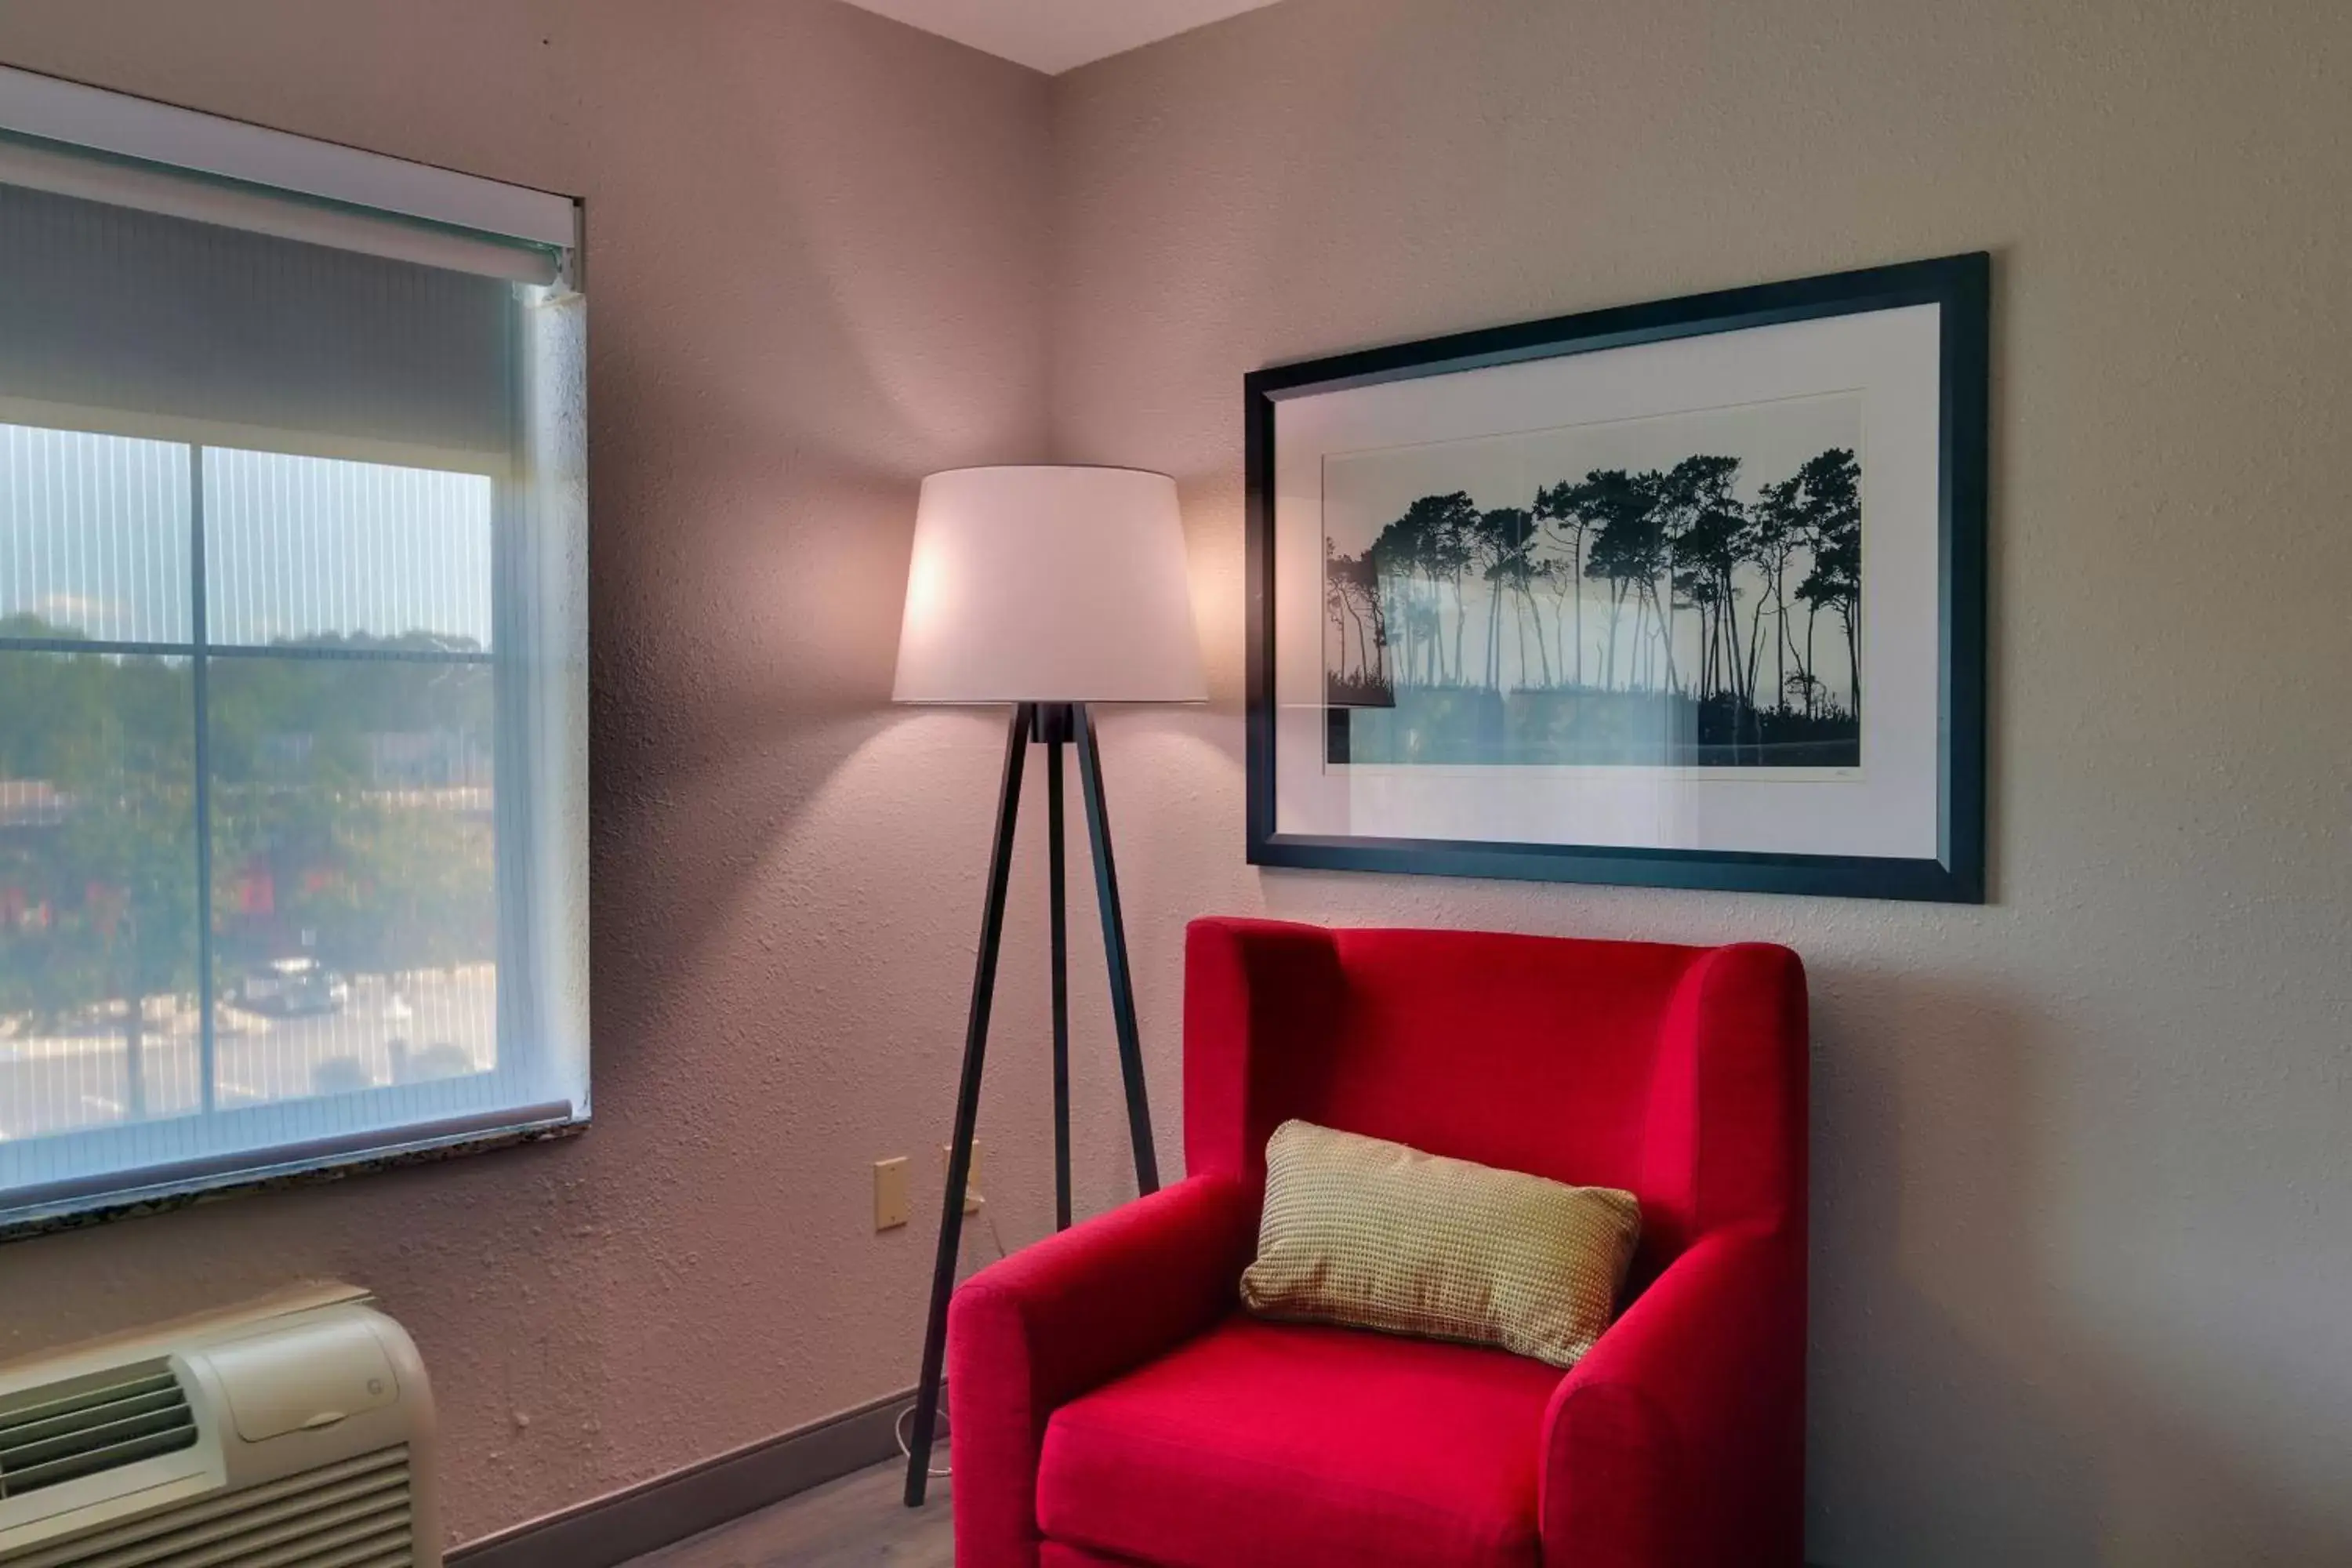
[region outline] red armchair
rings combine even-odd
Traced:
[[[1188,933],[1184,1083],[1187,1180],[1032,1247],[970,1279],[953,1298],[949,1341],[958,1568],[1500,1568],[1692,1565],[1795,1568],[1801,1557],[1806,1249],[1806,1005],[1801,965],[1787,949],[1748,944],[1718,949],[1207,919]],[[1567,1373],[1499,1351],[1255,1320],[1237,1310],[1237,1278],[1254,1252],[1266,1137],[1292,1116],[1501,1167],[1635,1192],[1645,1230],[1624,1310],[1591,1352]]]

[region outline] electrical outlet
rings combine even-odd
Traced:
[[[964,1211],[967,1215],[977,1214],[982,1206],[983,1144],[976,1139],[971,1145],[970,1166],[967,1178]],[[950,1145],[941,1145],[940,1149],[943,1184],[947,1164],[952,1157]]]
[[[874,1193],[875,1229],[878,1232],[904,1226],[909,1223],[908,1158],[903,1156],[877,1162],[874,1165]]]

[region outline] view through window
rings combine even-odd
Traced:
[[[0,160],[0,1238],[281,1175],[500,1143],[588,1121],[586,310],[576,201],[1,69]],[[203,172],[171,161],[188,146],[210,148]],[[298,168],[299,190],[249,179]]]
[[[451,1108],[473,1102],[461,1085],[501,1068],[494,480],[478,474],[0,425],[0,1142],[419,1085],[446,1085]]]

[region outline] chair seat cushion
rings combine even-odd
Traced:
[[[1050,1418],[1041,1455],[1037,1517],[1046,1538],[1094,1552],[1178,1568],[1537,1568],[1537,1453],[1544,1408],[1562,1375],[1557,1369],[1499,1350],[1411,1340],[1350,1329],[1265,1322],[1237,1316],[1165,1357],[1062,1407]]]

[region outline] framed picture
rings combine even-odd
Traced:
[[[1245,378],[1249,584],[1247,855],[1263,865],[1969,901],[1983,900],[1989,256],[1978,253],[1575,315],[1265,369]]]

